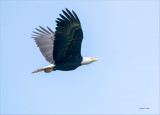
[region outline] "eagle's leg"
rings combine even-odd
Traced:
[[[54,70],[52,69],[54,68],[47,68],[43,70],[45,71],[44,72],[48,73]]]

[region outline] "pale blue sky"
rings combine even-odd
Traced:
[[[74,0],[66,1],[37,0],[33,1],[7,0],[1,0],[0,3],[0,82],[0,114],[60,114],[108,114],[158,114],[159,110],[159,48],[159,0],[113,0],[73,1]],[[55,20],[65,7],[76,12],[80,19],[83,28],[84,37],[82,49],[83,56],[95,57],[99,58],[99,61],[89,65],[81,67],[73,71],[68,72],[58,71],[47,74],[42,72],[35,74],[30,74],[33,70],[49,65],[44,59],[31,36],[33,30],[40,25],[44,27],[48,26],[54,31],[56,25]],[[138,109],[140,108],[150,108],[148,109]]]

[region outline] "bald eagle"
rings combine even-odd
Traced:
[[[57,28],[56,26],[56,30],[54,33],[48,26],[47,29],[46,29],[40,26],[39,25],[40,29],[36,28],[37,32],[33,31],[34,35],[33,33],[32,39],[33,37],[42,54],[45,58],[47,61],[51,63],[51,65],[44,67],[33,72],[32,73],[43,71],[47,73],[58,70],[65,71],[75,70],[77,68],[82,65],[86,65],[98,60],[97,58],[89,57],[82,57],[81,54],[81,46],[83,38],[83,33],[80,21],[78,17],[74,11],[70,12],[66,7],[66,11],[62,10],[63,14],[59,14],[61,18],[57,18],[56,22]]]

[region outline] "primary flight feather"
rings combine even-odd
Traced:
[[[42,71],[43,71],[47,73],[58,70],[67,71],[73,70],[82,65],[86,65],[93,62],[98,60],[97,58],[89,57],[82,57],[81,54],[81,46],[83,38],[83,32],[82,30],[80,21],[78,17],[74,11],[70,12],[66,7],[66,11],[62,10],[62,11],[64,15],[60,14],[60,17],[62,18],[57,18],[56,22],[57,24],[56,30],[54,33],[48,26],[47,29],[46,29],[40,26],[39,25],[40,29],[37,29],[36,27],[37,32],[32,31],[34,33],[33,37],[42,54],[45,58],[47,61],[51,63],[51,65],[45,67],[37,70],[31,73],[34,73]]]

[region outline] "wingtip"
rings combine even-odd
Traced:
[[[72,13],[75,14],[75,13],[72,9]]]
[[[61,14],[59,13],[60,18],[61,16]]]
[[[42,26],[39,26],[39,28],[42,28]]]
[[[54,34],[54,33],[47,25],[47,28],[50,32]]]
[[[66,12],[63,10],[62,8],[62,12]]]
[[[66,13],[63,9],[62,11],[64,15]]]
[[[70,11],[66,8],[65,7],[66,11]]]

